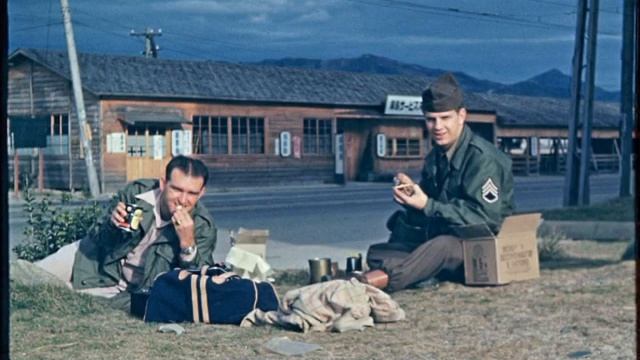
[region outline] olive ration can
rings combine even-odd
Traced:
[[[133,231],[138,230],[143,213],[141,208],[134,204],[125,204],[125,209],[127,213],[125,217],[125,222],[119,223],[118,226],[122,230],[130,232]]]

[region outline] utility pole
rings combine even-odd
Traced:
[[[131,36],[145,36],[145,49],[142,53],[145,57],[150,58],[157,58],[158,52],[160,48],[155,42],[154,37],[157,36],[162,36],[162,32],[161,28],[156,31],[150,28],[146,28],[143,33],[138,33],[133,30],[129,31]]]
[[[73,30],[72,26],[70,9],[68,0],[60,0],[62,11],[70,65],[70,69],[78,123],[78,129],[81,145],[84,151],[85,162],[91,195],[95,198],[100,194],[99,184],[96,171],[94,166],[90,141],[87,138],[90,133],[90,127],[87,126],[81,80],[76,50]]]
[[[621,150],[620,169],[620,182],[619,197],[627,197],[631,196],[630,188],[631,182],[631,153],[633,125],[633,100],[635,92],[633,83],[634,75],[634,44],[634,15],[637,5],[636,0],[624,0],[622,35],[621,72],[621,96],[620,111],[621,115],[620,126]]]
[[[569,120],[568,133],[568,146],[566,158],[566,168],[563,203],[564,206],[570,206],[577,205],[579,184],[578,179],[579,164],[577,160],[577,130],[580,123],[580,114],[582,94],[581,89],[583,64],[585,23],[587,10],[586,3],[587,0],[577,0],[577,16],[576,31],[573,60],[571,97],[572,96],[570,111],[571,116]]]
[[[579,192],[579,198],[578,200],[580,205],[588,205],[590,202],[590,191],[589,182],[591,151],[592,117],[593,119],[593,103],[595,83],[595,73],[597,40],[597,34],[599,10],[599,0],[590,0],[589,12],[587,54],[586,82],[585,97],[583,104],[582,132],[581,147],[580,175]]]
[[[2,223],[0,227],[0,358],[5,359],[9,359],[11,342],[10,341],[10,282],[9,273],[10,269],[9,262],[10,257],[9,224],[8,180],[7,127],[7,100],[8,96],[6,91],[8,83],[8,36],[2,36],[0,39],[0,88],[4,90],[0,95],[0,119],[4,120],[0,128],[0,172],[6,175],[0,177],[0,215]],[[8,34],[8,10],[7,1],[0,5],[0,33],[4,34]]]

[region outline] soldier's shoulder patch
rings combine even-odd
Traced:
[[[489,177],[483,185],[481,191],[482,199],[488,203],[495,203],[499,198],[499,190],[497,186],[496,186],[490,177]]]

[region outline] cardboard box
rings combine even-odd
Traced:
[[[496,238],[485,224],[456,227],[455,234],[463,239],[465,279],[466,284],[477,285],[497,285],[506,284],[513,281],[522,281],[539,277],[539,263],[536,234],[541,218],[541,213],[510,216],[505,219],[499,234]]]
[[[241,228],[236,232],[230,232],[231,245],[255,254],[266,260],[266,244],[269,237],[269,230],[265,230],[259,229],[255,230]]]

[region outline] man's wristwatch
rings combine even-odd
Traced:
[[[195,244],[186,248],[182,248],[181,250],[181,254],[184,255],[188,256],[193,255],[196,251],[197,248]]]

